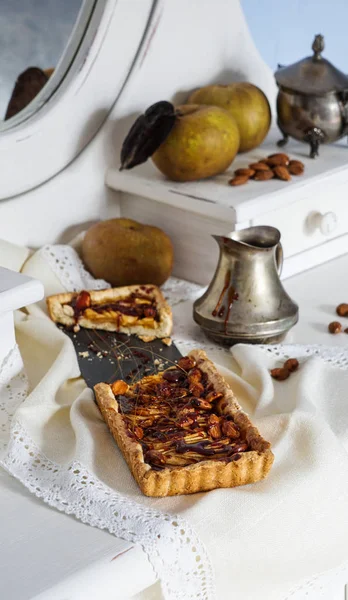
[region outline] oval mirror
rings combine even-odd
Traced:
[[[2,175],[0,179],[0,200],[10,198],[38,186],[56,174],[73,161],[97,133],[121,92],[147,39],[148,31],[160,4],[159,0],[46,0],[2,0],[0,17],[1,31],[0,49],[2,58],[0,76],[0,159]]]

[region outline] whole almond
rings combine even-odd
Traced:
[[[304,170],[304,166],[303,162],[302,162],[298,160],[292,159],[291,161],[290,159],[289,165],[296,165],[303,168]]]
[[[219,439],[223,436],[222,435],[221,429],[219,424],[211,424],[208,429],[211,437],[214,439]]]
[[[270,168],[266,163],[262,162],[257,162],[249,165],[249,168],[254,170],[255,171],[266,171],[270,170]]]
[[[255,171],[255,170],[248,168],[240,168],[235,171],[235,175],[238,176],[245,176],[250,177],[254,175]]]
[[[237,186],[242,185],[248,182],[249,178],[249,176],[243,175],[239,175],[228,181],[229,185],[233,186]]]
[[[300,161],[295,160],[291,160],[288,166],[288,169],[291,174],[296,175],[302,175],[304,171],[304,164]]]
[[[289,160],[290,160],[288,155],[284,153],[274,153],[276,154],[272,154],[267,157],[267,164],[273,166],[279,166],[277,165],[286,166],[289,164]]]
[[[296,176],[299,176],[303,174],[304,170],[303,168],[296,165],[289,165],[288,168],[289,173]]]
[[[286,166],[283,166],[279,165],[274,167],[273,171],[277,178],[278,178],[284,181],[288,181],[291,180],[291,176]]]
[[[253,177],[252,179],[256,181],[265,181],[269,180],[274,177],[274,174],[272,170],[268,170],[264,171],[257,171]]]
[[[143,429],[141,427],[137,426],[134,427],[134,432],[135,436],[139,439],[142,439],[144,435]]]

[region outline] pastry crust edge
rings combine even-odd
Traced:
[[[147,496],[154,497],[160,497],[201,492],[219,488],[228,488],[257,482],[267,476],[273,463],[274,456],[270,448],[270,443],[263,439],[256,427],[252,424],[248,416],[241,408],[228,384],[202,350],[193,350],[188,354],[196,359],[198,367],[207,374],[216,391],[223,392],[224,396],[218,405],[221,414],[231,414],[240,428],[246,432],[246,438],[253,450],[242,453],[239,460],[227,462],[207,460],[183,467],[167,468],[156,470],[145,462],[141,445],[128,435],[126,426],[118,410],[118,404],[108,384],[102,383],[97,384],[94,388],[96,398],[100,411],[142,492]]]
[[[77,324],[84,328],[123,333],[130,335],[135,334],[142,337],[144,341],[151,341],[157,338],[163,338],[170,337],[173,325],[172,312],[161,291],[157,286],[151,284],[144,286],[152,288],[148,295],[156,300],[157,307],[160,319],[158,328],[145,327],[141,325],[127,326],[123,326],[117,327],[117,324],[112,322],[98,323],[85,318],[79,318]],[[49,316],[55,323],[59,323],[68,327],[72,327],[76,324],[74,318],[65,314],[63,310],[63,305],[68,303],[78,296],[78,292],[64,293],[48,296],[46,300]],[[93,302],[100,302],[123,298],[134,292],[144,293],[143,286],[137,285],[133,285],[103,290],[87,290],[90,295]]]

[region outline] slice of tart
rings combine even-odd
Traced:
[[[255,482],[266,477],[273,463],[273,457],[269,442],[265,441],[239,405],[230,387],[203,351],[196,350],[179,360],[177,365],[154,375],[148,376],[131,385],[120,379],[112,384],[100,383],[94,387],[97,402],[104,419],[124,456],[135,479],[145,495],[158,497],[207,491],[216,488],[227,488]]]
[[[47,304],[49,315],[54,322],[73,328],[76,332],[80,327],[113,331],[129,334],[135,334],[145,341],[151,341],[157,338],[166,338],[170,336],[172,328],[172,316],[171,309],[165,300],[159,288],[153,285],[133,285],[124,287],[95,291],[82,291],[78,293],[65,293],[51,296],[47,298]]]

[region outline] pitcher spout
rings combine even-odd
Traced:
[[[235,241],[231,238],[226,236],[218,235],[213,234],[212,237],[216,240],[221,250],[221,248],[225,248],[230,249],[235,245]]]

